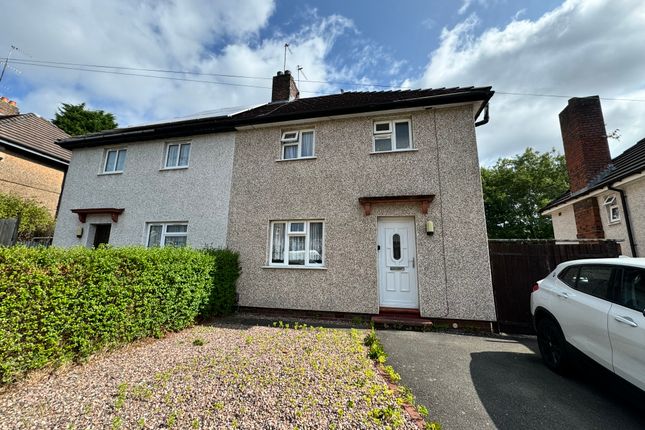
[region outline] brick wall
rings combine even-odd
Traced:
[[[603,239],[605,236],[603,228],[601,216],[597,200],[594,196],[574,204],[574,212],[578,239]]]
[[[4,193],[8,193],[35,200],[46,206],[53,216],[56,210],[63,182],[64,172],[46,165],[40,164],[18,154],[11,152],[6,149],[1,149],[0,154],[0,188]]]
[[[273,77],[272,90],[272,102],[293,100],[299,98],[299,91],[289,70],[284,72],[280,72],[275,76]]]
[[[570,99],[567,106],[559,115],[561,130],[570,182],[571,191],[575,192],[586,187],[591,180],[608,167],[611,162],[604,121],[599,98],[598,96],[575,98]]]

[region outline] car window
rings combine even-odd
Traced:
[[[577,281],[575,287],[577,290],[598,298],[607,299],[609,291],[612,272],[613,268],[610,266],[581,266]]]
[[[629,308],[642,312],[645,310],[645,269],[624,267],[622,275],[622,281],[618,290],[616,303]]]
[[[579,266],[570,266],[572,267],[565,268],[558,276],[559,279],[570,287],[575,288],[576,281],[578,273]]]

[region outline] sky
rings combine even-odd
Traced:
[[[270,100],[271,77],[284,66],[284,43],[289,44],[285,65],[298,77],[302,98],[347,91],[374,91],[462,86],[491,86],[496,93],[490,104],[490,123],[477,128],[480,164],[492,166],[499,157],[510,157],[532,147],[539,151],[562,150],[558,115],[570,97],[600,95],[608,133],[618,130],[619,138],[608,141],[614,157],[645,136],[645,3],[640,0],[300,0],[109,0],[64,0],[59,2],[28,0],[0,0],[4,26],[0,34],[0,57],[11,57],[0,86],[0,94],[16,101],[22,113],[33,112],[51,120],[62,103],[86,103],[87,107],[114,113],[120,127],[173,118],[210,110],[266,103]]]

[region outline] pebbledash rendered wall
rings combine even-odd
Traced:
[[[280,161],[280,131],[288,127],[275,126],[237,131],[229,221],[228,246],[240,253],[242,270],[238,285],[240,306],[376,314],[379,310],[377,275],[377,219],[382,216],[409,216],[415,218],[420,312],[425,317],[491,321],[496,319],[492,290],[482,193],[473,119],[473,106],[465,106],[421,110],[393,116],[376,115],[314,122],[289,128],[315,128],[315,159]],[[324,249],[325,269],[267,268],[270,220],[323,219],[325,224]],[[414,151],[372,154],[373,119],[411,118]],[[371,215],[365,216],[357,200],[362,196],[415,195],[435,194],[427,215],[422,214],[418,204],[396,205],[374,205]],[[425,231],[425,222],[434,221],[435,233],[429,237]]]
[[[235,141],[235,133],[221,133],[183,138],[176,141],[191,142],[189,165],[186,169],[162,170],[167,140],[158,140],[100,147],[74,149],[65,183],[54,238],[54,246],[87,246],[91,236],[91,223],[112,223],[109,243],[116,246],[129,245],[144,245],[147,237],[146,222],[188,222],[187,244],[194,247],[214,246],[223,248],[226,244],[227,226]],[[105,148],[127,147],[127,154],[124,172],[120,174],[100,174],[104,160]],[[112,222],[109,215],[88,215],[86,223],[80,223],[78,216],[69,210],[78,208],[125,208],[117,223]],[[76,238],[77,227],[84,227],[83,237]]]

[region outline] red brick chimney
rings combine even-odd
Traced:
[[[283,72],[279,71],[273,78],[272,91],[272,97],[271,102],[290,101],[299,98],[299,91],[293,78],[290,71],[288,70]]]
[[[570,189],[572,193],[583,189],[611,164],[611,159],[600,101],[598,95],[584,98],[573,98],[569,100],[566,108],[560,113],[559,117],[570,184]],[[598,239],[605,238],[597,200],[595,196],[573,204],[577,230],[577,237],[581,239]]]
[[[584,98],[573,98],[568,101],[568,105],[559,115],[561,130],[570,182],[571,191],[575,192],[586,187],[590,181],[609,166],[611,160],[604,120],[598,95]]]
[[[4,116],[17,115],[19,114],[19,110],[17,106],[15,101],[9,99],[3,96],[4,97],[0,97],[0,116]]]

